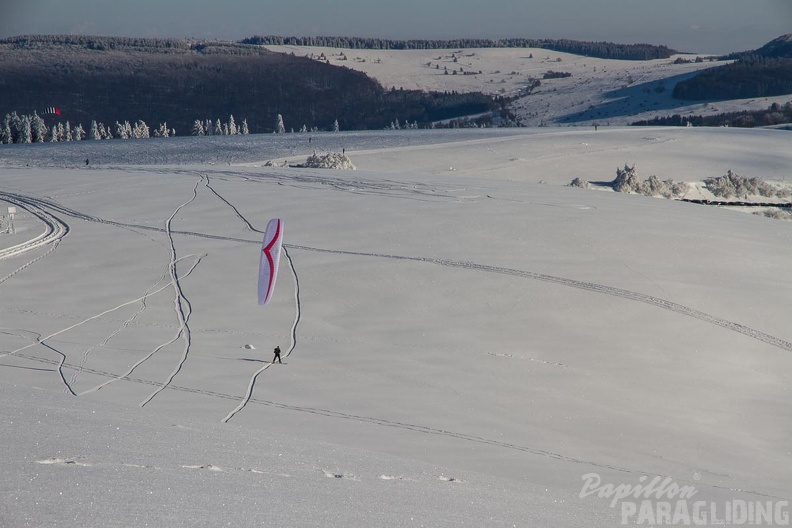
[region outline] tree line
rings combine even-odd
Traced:
[[[747,55],[730,64],[706,70],[689,79],[678,82],[673,90],[673,97],[679,99],[702,100],[724,100],[774,96],[792,94],[792,58],[779,58],[756,55]]]
[[[518,38],[490,39],[469,38],[444,40],[422,39],[398,40],[377,38],[318,36],[313,37],[277,36],[257,36],[242,39],[241,44],[330,47],[334,48],[388,50],[485,48],[539,48],[598,58],[626,60],[649,60],[667,58],[678,52],[663,45],[642,44],[622,44],[607,42],[580,41],[565,39],[540,39]]]
[[[725,126],[749,128],[760,126],[769,126],[787,123],[792,123],[792,101],[782,105],[775,103],[765,110],[733,112],[707,116],[683,116],[676,114],[666,117],[656,117],[650,120],[643,120],[631,123],[636,126]]]
[[[81,123],[73,125],[67,119],[65,123],[61,121],[48,125],[44,116],[39,116],[37,111],[30,115],[11,112],[0,122],[0,144],[16,144],[92,140],[123,139],[143,139],[153,137],[176,137],[176,130],[163,123],[152,129],[141,119],[132,124],[128,121],[121,122],[116,121],[114,126],[107,126],[103,123],[92,120],[88,130],[84,129]],[[222,135],[245,135],[249,133],[247,121],[243,120],[238,126],[232,114],[225,124],[219,120],[196,120],[190,133],[195,136]]]

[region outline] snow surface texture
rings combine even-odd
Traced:
[[[17,145],[0,148],[0,207],[16,206],[15,234],[0,234],[0,442],[5,473],[0,483],[0,526],[512,526],[611,527],[620,524],[620,507],[595,496],[579,498],[585,473],[599,473],[603,483],[636,485],[642,476],[663,476],[697,488],[696,500],[790,500],[792,339],[788,307],[792,292],[792,224],[721,209],[660,199],[567,187],[570,180],[611,181],[616,168],[628,164],[667,180],[696,181],[733,172],[783,184],[792,164],[787,131],[725,129],[512,130],[508,131],[416,131],[293,135],[94,142],[66,145]],[[256,305],[256,269],[262,229],[273,216],[285,219],[284,255],[271,305]],[[356,172],[267,166],[274,159],[298,163],[319,148],[348,154]],[[284,365],[269,365],[275,344],[284,350]]]

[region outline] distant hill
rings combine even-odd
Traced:
[[[337,119],[342,130],[383,128],[396,120],[422,123],[496,109],[498,103],[484,94],[423,93],[416,91],[387,91],[376,81],[359,72],[300,57],[270,52],[262,47],[229,42],[173,39],[151,39],[85,36],[50,36],[36,35],[0,39],[0,118],[8,113],[31,114],[49,107],[58,107],[61,111],[60,120],[88,127],[93,119],[112,127],[116,122],[144,120],[150,127],[165,123],[180,135],[189,135],[195,120],[226,120],[232,114],[238,123],[246,119],[251,133],[274,131],[278,114],[282,114],[286,129],[316,128],[328,130]]]
[[[673,96],[679,99],[706,100],[724,100],[774,96],[792,94],[792,33],[775,39],[755,51],[736,54],[728,56],[735,61],[730,64],[707,70],[689,79],[678,83],[674,89]]]
[[[520,38],[490,39],[476,39],[428,40],[424,39],[404,40],[395,40],[375,38],[351,37],[330,37],[326,36],[310,37],[255,36],[240,41],[245,44],[271,45],[309,46],[356,49],[449,49],[472,48],[539,48],[597,58],[624,60],[649,60],[667,58],[679,52],[665,46],[646,44],[621,44],[609,42],[594,42],[563,39],[532,39]]]
[[[755,50],[754,54],[764,57],[773,58],[783,58],[792,59],[792,33],[777,38],[760,48]]]

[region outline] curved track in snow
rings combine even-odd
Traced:
[[[288,244],[283,244],[284,248],[315,252],[419,262],[449,267],[461,268],[469,270],[510,275],[518,277],[547,282],[644,303],[703,321],[766,343],[784,350],[792,352],[792,342],[749,327],[687,306],[650,295],[605,285],[523,270],[493,266],[466,261],[365,252],[338,250]],[[4,193],[3,195],[25,200],[33,206],[41,208],[52,208],[62,213],[76,218],[130,228],[165,232],[163,228],[104,220],[69,209],[52,201],[32,198]],[[172,231],[173,234],[239,242],[259,245],[260,241],[188,231]]]
[[[40,220],[45,226],[44,232],[27,241],[5,249],[0,249],[0,260],[15,257],[37,249],[48,244],[53,244],[48,251],[23,265],[4,277],[0,278],[0,284],[4,282],[32,264],[54,251],[60,242],[70,231],[69,225],[57,217],[38,206],[37,200],[13,193],[0,191],[0,200],[10,203],[26,211]]]

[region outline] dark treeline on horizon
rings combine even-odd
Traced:
[[[633,60],[648,60],[668,58],[678,52],[662,45],[640,44],[620,44],[608,42],[591,42],[562,39],[534,39],[520,38],[486,39],[468,38],[445,40],[431,40],[425,39],[403,40],[357,37],[334,37],[326,36],[308,37],[255,36],[239,41],[244,44],[330,47],[352,49],[392,49],[396,50],[425,49],[495,48],[538,48],[606,59]]]

